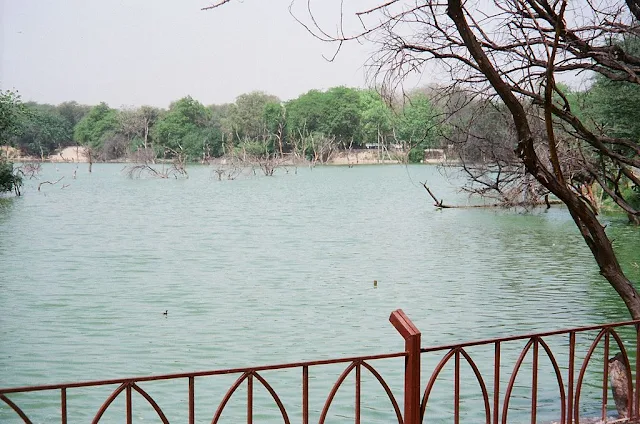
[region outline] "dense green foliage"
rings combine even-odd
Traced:
[[[510,130],[505,126],[500,105],[488,108],[469,105],[465,110],[474,110],[471,114],[457,113],[455,126],[449,125],[451,114],[442,101],[434,102],[432,93],[437,93],[438,89],[411,93],[404,102],[389,104],[375,91],[336,86],[325,91],[312,90],[284,103],[275,96],[259,91],[240,95],[235,103],[206,106],[191,97],[180,98],[166,110],[146,106],[121,110],[113,109],[103,103],[93,107],[66,102],[56,106],[31,103],[21,105],[13,92],[3,93],[0,105],[3,143],[15,146],[25,155],[43,157],[54,153],[58,149],[76,143],[86,147],[94,160],[166,158],[180,157],[184,160],[205,162],[214,157],[240,152],[244,155],[260,156],[293,153],[313,159],[336,149],[356,149],[360,148],[389,149],[399,152],[410,162],[421,162],[425,149],[444,147],[453,139],[469,136],[470,131],[477,140],[507,137]],[[598,77],[588,91],[576,92],[562,86],[574,112],[613,136],[622,136],[640,140],[640,89],[635,85]]]
[[[4,145],[16,135],[20,127],[20,123],[23,118],[29,114],[22,102],[19,95],[15,92],[7,90],[8,91],[0,91],[0,145]],[[22,184],[22,177],[14,170],[13,163],[7,160],[4,156],[0,155],[0,193],[14,191],[18,196],[20,193],[19,189]]]
[[[104,158],[111,159],[109,150],[113,150],[113,153],[117,155],[120,149],[112,142],[114,133],[118,126],[117,111],[110,108],[106,103],[102,103],[90,109],[90,110],[74,128],[74,139],[77,143],[86,147],[96,154],[103,153]]]
[[[0,91],[0,145],[3,145],[10,141],[12,137],[16,134],[20,126],[20,122],[26,114],[26,108],[22,103],[19,95],[15,92],[9,90],[5,91]]]
[[[0,193],[14,191],[18,195],[20,194],[19,189],[22,184],[22,179],[20,175],[15,171],[13,167],[13,163],[8,161],[3,158],[0,158]]]
[[[26,154],[43,158],[51,154],[57,149],[67,146],[73,143],[73,124],[63,116],[59,112],[55,107],[48,105],[41,105],[30,103],[26,105],[30,112],[21,118],[14,143],[20,146]]]
[[[201,157],[220,156],[222,141],[220,129],[211,125],[212,111],[190,97],[185,97],[171,104],[169,110],[160,116],[154,127],[152,134],[156,144],[163,156],[185,155],[192,160],[196,160]]]
[[[617,137],[624,137],[640,141],[640,85],[621,81],[613,81],[607,78],[602,77],[598,77],[589,93],[590,98],[589,103],[593,117],[596,118],[597,122],[605,127],[609,135]]]
[[[632,140],[636,143],[640,143],[640,85],[622,81],[615,81],[602,77],[598,77],[588,94],[587,107],[586,113],[590,114],[592,120],[598,124],[607,135],[614,137],[626,138]],[[633,208],[640,208],[640,187],[621,175],[619,181],[608,186],[613,190],[618,189],[620,193],[629,203]],[[627,156],[634,153],[628,149],[621,149],[617,152]]]
[[[313,90],[287,102],[283,102],[275,96],[257,91],[240,95],[233,104],[205,106],[191,97],[182,98],[171,104],[167,111],[147,106],[119,110],[111,108],[104,103],[91,107],[72,102],[66,102],[56,106],[32,103],[25,105],[28,112],[13,119],[11,137],[7,137],[8,144],[18,147],[23,155],[43,158],[66,146],[77,144],[85,147],[93,160],[168,158],[180,157],[185,160],[206,162],[211,158],[237,152],[254,156],[282,155],[295,152],[301,156],[316,157],[337,149],[361,148],[400,149],[411,153],[408,158],[416,163],[422,160],[422,149],[430,147],[438,147],[441,127],[435,118],[437,111],[430,99],[421,93],[411,97],[405,104],[392,107],[374,90],[364,90],[345,87],[335,87],[325,91]]]

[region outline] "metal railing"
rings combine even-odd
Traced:
[[[640,367],[640,338],[639,329],[640,321],[623,322],[482,340],[455,344],[430,347],[421,349],[422,354],[445,352],[432,373],[424,390],[420,406],[420,417],[424,417],[435,381],[445,366],[453,359],[454,365],[454,423],[459,423],[460,415],[460,386],[461,364],[464,360],[470,367],[481,390],[484,407],[485,423],[490,424],[507,423],[510,403],[518,375],[527,356],[531,353],[530,422],[536,424],[538,408],[537,402],[539,369],[541,353],[547,357],[551,365],[558,389],[557,396],[560,402],[560,416],[558,422],[564,424],[579,424],[581,417],[580,402],[588,367],[592,363],[596,349],[602,345],[602,372],[600,408],[600,420],[605,423],[608,418],[609,405],[609,365],[613,339],[620,352],[619,359],[624,366],[624,376],[623,383],[626,387],[626,404],[627,416],[622,418],[632,422],[640,417],[638,408],[640,391],[640,375],[636,372]],[[493,365],[490,376],[494,391],[490,397],[487,387],[487,380],[468,351],[471,347],[488,346],[493,347]],[[503,397],[501,397],[501,358],[502,346],[515,342],[524,342],[510,373]],[[616,330],[620,327],[628,327],[633,334],[632,351],[635,362],[635,374],[631,367],[629,354],[621,337]],[[583,357],[577,355],[577,336],[587,334],[584,341],[588,347]],[[546,339],[559,337],[566,339],[560,343],[564,349],[553,351]],[[560,367],[558,358],[561,354],[567,363],[565,367]],[[617,422],[624,421],[619,418],[613,419]],[[595,332],[592,340],[588,335]]]
[[[67,394],[74,389],[117,385],[92,417],[91,422],[98,423],[117,398],[124,396],[126,423],[133,423],[133,408],[132,397],[135,392],[146,400],[162,423],[169,422],[163,409],[150,394],[141,387],[142,383],[165,380],[183,380],[188,388],[187,403],[189,424],[196,423],[196,380],[206,377],[226,375],[238,375],[219,402],[211,407],[211,424],[217,424],[233,395],[246,382],[246,422],[250,424],[254,422],[254,384],[262,385],[277,407],[282,422],[290,424],[291,408],[286,407],[279,394],[264,376],[266,371],[296,369],[300,372],[301,400],[299,413],[303,424],[310,424],[309,389],[310,369],[335,364],[347,364],[326,395],[319,413],[318,424],[324,424],[337,392],[344,384],[348,376],[355,374],[354,420],[356,424],[361,422],[362,373],[367,370],[380,385],[391,403],[392,413],[399,424],[417,424],[429,421],[428,414],[436,383],[444,378],[443,370],[452,362],[453,399],[451,422],[458,424],[463,416],[460,409],[469,397],[463,395],[462,367],[467,364],[479,388],[482,421],[488,424],[506,423],[518,376],[523,372],[523,364],[530,359],[530,421],[535,424],[538,419],[538,402],[540,359],[546,355],[558,387],[557,398],[560,404],[558,422],[564,424],[579,424],[581,417],[581,399],[589,365],[602,360],[600,412],[602,422],[608,418],[609,404],[608,359],[612,349],[612,339],[620,352],[618,358],[622,361],[627,394],[627,420],[639,419],[640,377],[634,370],[640,369],[640,321],[633,321],[514,336],[424,348],[420,346],[421,332],[400,309],[391,314],[390,321],[405,341],[405,351],[396,353],[243,368],[48,385],[6,388],[0,388],[0,399],[25,423],[32,422],[14,398],[17,394],[59,391],[59,421],[66,424],[68,420]],[[398,397],[375,365],[381,360],[404,357],[404,369],[397,369],[397,378],[404,378],[404,392]],[[487,367],[486,362],[478,366],[473,350],[483,348],[492,350],[493,361],[488,372],[480,370]],[[504,363],[504,346],[524,343],[513,365]],[[618,331],[619,327],[625,327],[632,336],[633,356],[635,362],[633,370],[625,344]],[[440,357],[434,370],[425,372],[420,359],[425,355]],[[552,350],[548,341],[560,339],[560,352]],[[577,346],[588,346],[583,356],[577,353]],[[578,336],[585,336],[586,343],[577,344]],[[594,353],[601,347],[603,351],[601,357]],[[421,376],[428,380],[425,386],[421,382]],[[398,398],[402,398],[403,408],[399,407]],[[502,383],[506,381],[505,390],[501,391]],[[503,373],[505,366],[512,371]]]

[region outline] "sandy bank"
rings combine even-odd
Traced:
[[[51,162],[66,162],[85,163],[89,161],[85,153],[85,148],[78,146],[72,146],[70,147],[66,147],[56,154],[50,156],[46,159]]]

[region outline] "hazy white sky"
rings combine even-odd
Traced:
[[[206,104],[231,102],[240,94],[254,90],[266,91],[287,100],[313,88],[325,89],[335,85],[366,86],[364,65],[372,47],[354,43],[346,47],[332,64],[328,62],[321,55],[331,56],[334,48],[311,37],[288,13],[289,0],[237,0],[216,10],[204,12],[199,9],[211,3],[206,0],[1,0],[0,81],[3,89],[18,89],[24,99],[56,104],[70,99],[91,105],[104,100],[113,107],[148,104],[165,107],[173,100],[189,94]],[[317,17],[330,28],[337,28],[339,0],[316,0]],[[357,8],[372,2],[364,0],[351,0],[348,7]],[[298,15],[304,15],[306,1],[298,0]]]

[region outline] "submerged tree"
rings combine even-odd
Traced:
[[[596,207],[582,190],[585,180],[593,179],[628,214],[631,221],[638,221],[640,211],[623,187],[631,187],[630,193],[637,193],[640,182],[640,145],[637,140],[586,119],[574,110],[567,94],[556,82],[558,75],[587,71],[595,72],[603,79],[634,85],[640,85],[640,57],[632,48],[640,34],[640,0],[601,2],[581,1],[569,4],[566,0],[512,0],[473,4],[456,0],[392,1],[373,1],[370,7],[355,16],[363,29],[351,34],[342,26],[332,32],[320,27],[314,19],[304,26],[316,37],[339,46],[350,40],[373,42],[378,46],[378,52],[372,59],[369,67],[387,89],[394,89],[410,72],[423,72],[433,64],[448,72],[456,88],[472,93],[474,97],[500,104],[510,115],[515,135],[514,145],[510,146],[526,177],[535,179],[538,184],[565,204],[604,276],[621,297],[634,319],[640,319],[640,296],[622,269],[604,227],[598,220]],[[230,1],[223,0],[209,6],[213,9]],[[340,23],[346,19],[341,12]]]

